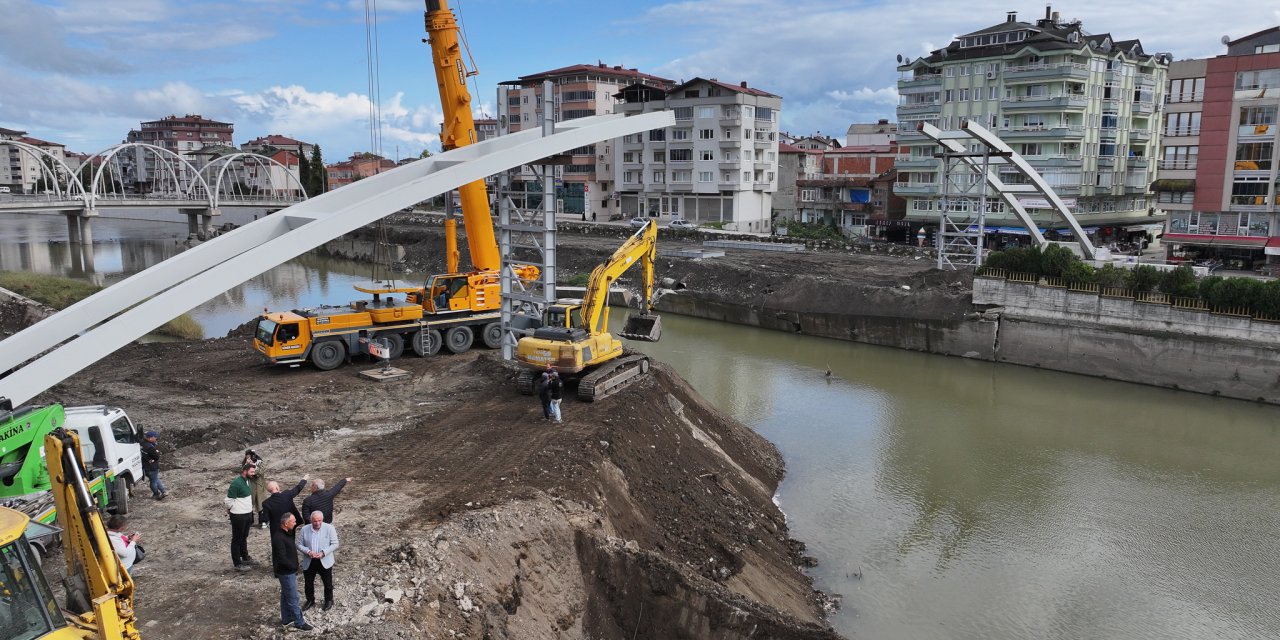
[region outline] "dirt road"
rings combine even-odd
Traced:
[[[130,527],[143,533],[149,556],[136,572],[138,609],[145,638],[280,637],[277,583],[271,575],[268,531],[253,530],[249,550],[265,567],[244,574],[233,571],[229,557],[230,530],[221,501],[243,450],[251,446],[267,459],[269,477],[290,486],[307,473],[328,479],[355,477],[338,499],[335,523],[343,543],[336,556],[337,606],[329,612],[309,611],[308,621],[337,638],[710,638],[753,637],[836,638],[821,620],[821,598],[796,566],[802,560],[771,497],[784,469],[773,446],[705,403],[690,387],[662,366],[640,384],[597,405],[566,400],[564,425],[545,423],[536,399],[512,392],[514,372],[488,351],[396,361],[413,375],[407,380],[377,384],[357,375],[374,365],[363,361],[331,371],[266,367],[240,336],[206,342],[132,345],[45,394],[44,401],[118,404],[148,428],[160,431],[168,500],[152,501],[138,488]]]

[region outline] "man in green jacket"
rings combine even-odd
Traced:
[[[251,463],[242,464],[241,473],[231,482],[224,500],[231,526],[232,532],[230,549],[234,567],[241,571],[247,571],[258,563],[249,556],[247,545],[248,534],[253,522],[253,508],[251,480],[257,468]]]

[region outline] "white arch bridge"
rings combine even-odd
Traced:
[[[298,177],[288,167],[267,156],[250,153],[232,153],[213,157],[198,166],[177,153],[159,146],[138,142],[115,145],[90,156],[75,171],[62,159],[41,148],[15,140],[0,140],[0,149],[17,148],[22,165],[38,167],[38,173],[22,171],[19,189],[28,192],[0,194],[0,212],[30,213],[57,212],[67,217],[70,240],[74,243],[92,244],[91,220],[103,210],[149,208],[175,209],[187,216],[189,233],[202,239],[210,237],[212,222],[225,206],[279,210],[306,199],[308,195]]]

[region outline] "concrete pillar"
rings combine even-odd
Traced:
[[[86,209],[82,215],[78,218],[79,224],[79,234],[81,241],[80,249],[82,253],[84,265],[84,271],[86,274],[95,272],[93,241],[91,221],[96,215],[96,210],[90,209]]]
[[[80,226],[80,213],[78,212],[68,212],[64,214],[67,220],[69,240],[71,244],[76,245],[81,243]]]
[[[195,239],[198,237],[199,227],[199,210],[182,210],[182,212],[186,214],[188,223],[188,239]]]

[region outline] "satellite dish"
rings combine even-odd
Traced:
[[[901,64],[903,63],[903,56],[899,53],[896,57],[898,63]]]
[[[1229,36],[1228,35],[1224,35],[1223,37],[1222,35],[1220,42],[1224,45],[1229,45],[1231,40]]]

